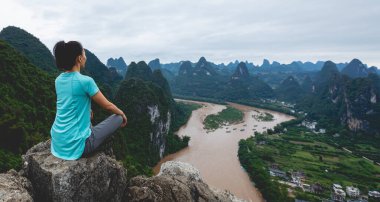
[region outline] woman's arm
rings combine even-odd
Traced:
[[[105,98],[101,91],[99,90],[95,95],[91,97],[98,105],[107,110],[115,114],[121,115],[123,118],[123,122],[121,126],[122,127],[124,127],[127,123],[127,118],[122,110],[121,110],[116,106]]]

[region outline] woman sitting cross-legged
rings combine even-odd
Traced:
[[[56,157],[67,160],[75,160],[87,155],[96,150],[107,137],[120,127],[124,127],[127,123],[127,118],[122,110],[106,99],[92,78],[81,74],[80,69],[85,67],[86,59],[85,51],[80,43],[76,41],[70,41],[66,43],[60,40],[54,47],[54,55],[57,67],[64,71],[55,79],[55,84],[57,99],[56,105],[57,109],[54,123],[51,128],[51,153]],[[97,125],[93,127],[91,125],[91,99],[93,100],[103,108],[109,111],[113,114]]]

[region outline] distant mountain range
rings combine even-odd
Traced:
[[[294,62],[288,65],[282,65],[276,62],[270,63],[266,59],[260,67],[251,67],[255,69],[250,71],[247,62],[231,63],[229,67],[225,66],[224,68],[231,68],[235,66],[234,71],[221,71],[220,67],[208,61],[202,56],[196,64],[189,61],[183,61],[177,64],[179,66],[177,75],[168,79],[170,87],[175,94],[196,97],[205,97],[209,98],[236,102],[266,98],[276,99],[285,101],[296,104],[299,110],[310,112],[308,117],[320,120],[330,120],[330,122],[321,122],[331,124],[346,125],[351,131],[379,131],[376,117],[380,117],[380,110],[377,108],[379,103],[377,99],[380,95],[380,88],[377,80],[379,77],[374,67],[367,68],[360,60],[354,59],[348,63],[340,64],[336,64],[330,61],[325,62],[309,63]],[[158,65],[160,61],[156,59],[149,64],[161,69],[163,65]],[[259,68],[266,69],[270,69],[279,68],[284,70],[276,71],[263,71],[257,72]],[[305,66],[307,66],[316,71],[304,71]],[[272,81],[276,81],[274,86],[269,85]],[[356,100],[356,95],[360,98]]]
[[[349,70],[355,70],[351,76],[347,76],[343,71],[339,72],[336,64],[330,61],[325,62],[323,67],[312,82],[312,88],[302,94],[306,95],[298,103],[300,108],[301,108],[308,112],[310,117],[316,118],[318,120],[334,120],[331,122],[326,122],[326,124],[341,124],[342,126],[346,126],[353,131],[366,131],[376,135],[380,130],[380,104],[379,100],[380,92],[380,80],[378,74],[370,73],[365,77],[363,76],[362,71],[356,71],[364,69],[360,61],[355,59],[349,63]],[[357,66],[354,68],[351,66]]]
[[[182,62],[177,75],[174,80],[168,80],[174,93],[186,95],[190,96],[207,97],[218,99],[242,99],[252,97],[258,98],[259,97],[273,97],[273,90],[264,82],[257,77],[251,76],[245,63],[241,62],[235,69],[234,73],[229,74],[221,73],[213,63],[209,62],[202,56],[197,63],[193,64],[189,61]]]
[[[207,72],[214,75],[217,74],[221,76],[229,76],[233,74],[240,63],[244,63],[249,73],[256,76],[261,80],[265,82],[273,88],[277,88],[281,83],[284,80],[290,76],[293,76],[299,83],[307,76],[314,78],[319,70],[320,71],[324,64],[324,61],[317,61],[316,63],[308,62],[295,61],[289,64],[284,64],[274,61],[271,64],[269,60],[264,59],[261,65],[255,65],[251,62],[246,61],[240,62],[237,60],[226,65],[224,63],[218,64],[209,61],[208,62],[205,57],[202,57],[198,60],[203,61],[207,61],[206,66]],[[199,61],[195,63],[188,61],[184,61],[162,64],[158,58],[156,58],[147,64],[153,69],[151,70],[160,69],[165,78],[171,83],[174,81],[175,77],[186,72],[190,72],[191,69],[192,74],[200,74],[202,75],[206,72],[196,72],[198,71],[204,71],[199,68],[202,64],[197,67]],[[352,77],[360,77],[368,75],[370,73],[375,73],[379,74],[380,70],[373,66],[369,68],[357,59],[352,60],[354,61],[343,63],[337,63],[336,65],[339,71],[342,71],[342,73]],[[125,76],[125,74],[120,70],[125,70],[125,61],[121,61],[122,57],[118,59],[109,58],[107,62],[109,68],[115,66],[116,70],[120,75]],[[354,65],[361,63],[363,66]],[[360,67],[363,69],[358,69]]]
[[[233,73],[238,65],[242,62],[245,64],[249,72],[252,74],[269,73],[267,72],[273,73],[277,72],[282,73],[289,73],[312,72],[320,71],[324,64],[324,61],[318,61],[314,63],[310,62],[295,61],[288,64],[282,64],[276,61],[271,62],[265,58],[261,65],[255,65],[251,62],[245,61],[240,61],[236,60],[227,64],[222,63],[218,64],[208,61],[208,63],[218,74],[225,75],[229,75]],[[165,64],[159,62],[161,61],[157,58],[147,63],[153,70],[160,68],[168,70],[175,75],[179,74],[181,65],[187,61],[174,62]],[[119,64],[116,64],[116,60],[120,60],[121,56],[119,59],[115,59],[111,58],[107,60],[107,66],[111,67],[113,66],[119,68]],[[346,62],[347,63],[335,63],[339,71],[341,71],[350,63]],[[380,72],[377,67],[371,66],[373,67],[367,68],[372,72]],[[194,63],[190,62],[191,66],[195,67],[199,61]],[[120,67],[125,68],[124,64],[121,61]],[[362,63],[357,59],[356,60],[363,64],[366,69],[367,65]],[[203,58],[206,60],[205,56],[198,59],[200,60]]]
[[[265,58],[260,66],[256,66],[252,63],[235,61],[231,62],[227,65],[221,64],[217,64],[207,61],[205,57],[201,57],[198,62],[194,63],[187,61],[182,61],[175,63],[161,64],[159,59],[155,59],[149,62],[148,64],[153,70],[160,69],[168,80],[172,82],[175,76],[189,76],[191,77],[198,76],[207,78],[207,76],[219,76],[246,77],[248,74],[255,75],[259,78],[275,88],[290,76],[294,77],[294,80],[298,82],[302,81],[305,77],[314,78],[324,65],[325,62],[321,61],[315,62],[317,63],[296,61],[289,64],[281,64],[275,61],[271,63]],[[351,78],[367,77],[370,73],[378,74],[379,70],[373,66],[368,68],[366,64],[363,64],[359,59],[354,59],[348,63],[339,63],[335,64],[337,71]],[[240,74],[241,70],[245,73]]]
[[[377,68],[373,66],[369,68],[367,68],[367,65],[363,64],[360,60],[356,59],[353,59],[352,61],[341,70],[342,74],[346,75],[352,78],[355,78],[366,77],[371,73],[377,73]]]
[[[106,64],[108,68],[115,68],[118,74],[120,74],[124,79],[127,69],[127,65],[122,57],[118,57],[120,58],[110,58],[108,59]]]

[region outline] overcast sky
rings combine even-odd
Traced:
[[[261,65],[263,58],[286,63],[296,60],[306,61],[329,60],[336,62],[348,62],[355,57],[370,65],[380,66],[380,0],[217,0],[128,0],[122,1],[88,0],[82,1],[74,0],[62,1],[40,0],[6,0],[1,2],[0,13],[0,28],[12,25],[23,28],[37,37],[51,50],[58,40],[78,40],[88,49],[93,52],[104,62],[110,57],[123,57],[127,63],[143,60],[148,61],[158,57],[164,63],[186,60],[196,61],[203,55],[208,60],[218,63],[239,60],[247,60]]]

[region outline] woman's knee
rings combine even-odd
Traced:
[[[116,114],[112,115],[115,116],[115,120],[117,121],[118,125],[121,125],[123,121],[123,117],[120,115]]]

